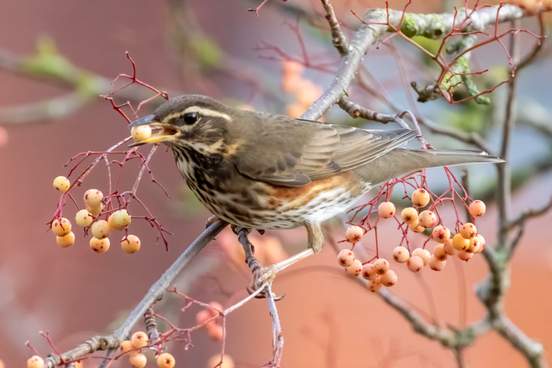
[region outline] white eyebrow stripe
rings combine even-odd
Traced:
[[[205,116],[222,118],[230,122],[232,119],[229,115],[218,111],[207,108],[196,106],[190,106],[184,110],[183,114],[193,112],[199,113],[201,115]]]

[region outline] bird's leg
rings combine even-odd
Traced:
[[[267,267],[263,267],[257,260],[254,255],[254,245],[248,240],[249,229],[241,228],[234,228],[234,232],[236,233],[241,244],[245,252],[246,262],[253,275],[253,283],[249,290],[256,290],[264,284],[273,280],[278,273],[289,267],[297,262],[321,251],[324,240],[323,233],[320,224],[314,223],[305,223],[308,235],[308,248],[284,260]],[[265,297],[264,293],[260,293],[258,297]]]
[[[319,223],[308,223],[308,222],[304,225],[307,231],[308,237],[308,246],[312,249],[315,254],[321,251],[324,244],[324,236],[321,227]]]
[[[269,267],[264,269],[269,271],[273,274],[272,278],[273,277],[280,272],[301,260],[302,260],[312,255],[320,252],[324,243],[324,238],[322,230],[320,224],[316,223],[305,223],[305,228],[307,229],[308,239],[308,248]]]
[[[249,292],[255,291],[271,278],[264,274],[264,269],[255,257],[254,254],[254,245],[249,241],[248,236],[250,230],[245,228],[234,228],[234,232],[236,233],[245,253],[245,261],[253,276],[253,280],[252,284],[248,289]],[[259,293],[257,297],[264,297],[264,293]]]

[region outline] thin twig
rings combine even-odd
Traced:
[[[396,116],[375,111],[368,108],[362,106],[354,102],[347,97],[343,96],[338,102],[338,105],[353,118],[361,118],[369,120],[377,121],[385,124],[386,123],[396,121]]]
[[[224,221],[217,220],[204,230],[184,251],[150,288],[141,300],[135,306],[120,326],[114,331],[112,335],[93,337],[77,347],[59,355],[51,355],[46,358],[47,367],[51,368],[61,365],[65,362],[78,360],[83,357],[96,351],[103,350],[107,350],[106,356],[100,367],[104,367],[109,361],[109,356],[129,334],[134,325],[141,319],[149,308],[159,299],[181,271],[226,225]]]
[[[542,216],[552,209],[552,196],[548,201],[548,202],[541,206],[541,207],[529,209],[523,212],[517,217],[506,224],[502,229],[502,231],[508,231],[513,229],[517,227],[524,226],[525,222],[533,218]]]
[[[341,27],[332,4],[331,4],[329,0],[321,0],[322,5],[325,11],[325,17],[330,27],[332,39],[332,43],[341,56],[345,56],[348,52],[348,43],[347,38]]]
[[[508,215],[511,209],[511,170],[507,162],[496,165],[498,174],[497,181],[498,232],[497,236],[499,249],[507,246],[507,232],[502,231],[508,221]],[[509,152],[511,137],[511,132],[513,128],[516,105],[516,93],[517,79],[515,65],[510,70],[512,77],[508,85],[507,99],[499,153],[499,157],[507,161],[509,157]],[[517,62],[519,50],[517,39],[514,34],[510,34],[510,43],[509,52],[515,64]],[[518,22],[512,21],[512,25],[514,28]]]

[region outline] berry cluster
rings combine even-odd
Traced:
[[[287,115],[294,117],[299,117],[321,94],[321,88],[301,75],[304,69],[303,65],[295,61],[287,60],[282,60],[282,89],[286,92],[292,95],[295,101],[287,106]]]
[[[123,231],[126,232],[120,242],[121,248],[124,252],[130,254],[138,252],[141,246],[141,242],[139,237],[132,234],[128,234],[128,226],[132,223],[132,218],[126,209],[106,210],[104,202],[104,195],[99,189],[89,189],[84,194],[83,199],[85,208],[78,210],[75,215],[75,223],[79,226],[84,228],[85,233],[92,234],[89,243],[90,249],[97,253],[106,253],[110,248],[110,239],[108,236],[114,231]],[[72,246],[75,242],[75,235],[72,229],[72,222],[66,218],[60,215],[51,221],[50,226],[52,231],[56,236],[56,242],[60,247],[65,248]],[[53,185],[55,189],[63,193],[67,192],[71,186],[70,180],[63,176],[58,176],[53,181]],[[105,219],[101,219],[102,215]]]
[[[337,256],[338,261],[348,274],[366,279],[369,290],[375,292],[383,286],[388,287],[395,285],[398,280],[397,273],[391,269],[389,261],[379,255],[377,229],[378,222],[391,219],[397,223],[397,229],[403,234],[400,244],[393,249],[392,256],[397,263],[405,264],[408,270],[419,273],[426,266],[435,271],[440,271],[444,269],[448,257],[455,255],[461,260],[466,261],[470,260],[474,255],[483,251],[485,246],[485,239],[478,231],[473,222],[460,222],[458,211],[454,232],[443,224],[439,212],[439,207],[446,202],[452,202],[456,211],[455,197],[460,197],[473,221],[486,213],[486,204],[480,200],[470,200],[465,191],[463,197],[459,195],[457,189],[451,189],[451,196],[437,196],[428,190],[423,176],[422,185],[413,188],[412,194],[408,195],[406,189],[410,178],[397,179],[386,184],[380,192],[364,208],[368,207],[368,213],[358,225],[349,225],[345,234],[345,241],[351,244],[350,249],[342,249]],[[376,255],[370,260],[363,262],[356,257],[353,249],[369,231],[375,232],[376,246]],[[389,200],[394,186],[399,183],[404,184],[405,196],[409,198],[411,206],[404,208],[398,215],[395,204]],[[409,235],[416,233],[426,237],[423,246],[414,248],[410,246]],[[371,213],[376,219],[371,222]],[[458,180],[451,181],[459,186]],[[447,170],[450,179],[452,174]]]
[[[147,365],[148,359],[143,350],[148,347],[149,343],[148,335],[143,331],[138,331],[133,333],[130,340],[125,340],[121,342],[120,347],[122,354],[128,355],[128,361],[133,368],[143,368]],[[158,368],[171,368],[175,367],[176,361],[172,354],[164,351],[163,353],[157,354],[155,360]]]
[[[344,267],[347,273],[355,277],[361,276],[366,279],[369,290],[376,292],[382,286],[390,287],[395,285],[398,281],[398,277],[395,271],[390,268],[390,264],[385,258],[380,258],[364,264],[357,258],[352,250],[348,249],[342,249],[337,256],[339,264]],[[347,231],[357,233],[364,230],[357,226],[351,226]]]

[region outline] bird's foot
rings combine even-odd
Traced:
[[[248,236],[250,230],[248,229],[233,227],[233,231],[238,235],[238,238],[245,252],[245,261],[252,274],[253,278],[251,285],[246,290],[251,294],[256,293],[256,298],[266,298],[267,296],[264,290],[259,290],[265,288],[265,286],[273,281],[278,271],[274,266],[267,267],[263,267],[254,256],[254,245],[249,241]],[[275,297],[275,301],[281,299],[281,297]]]
[[[253,279],[251,285],[247,289],[248,293],[252,294],[256,293],[255,297],[258,298],[263,299],[267,297],[267,293],[264,291],[265,287],[273,281],[278,273],[277,269],[272,266],[267,267],[260,267],[253,271],[252,270]],[[281,300],[284,296],[274,296],[274,300],[277,301]]]

